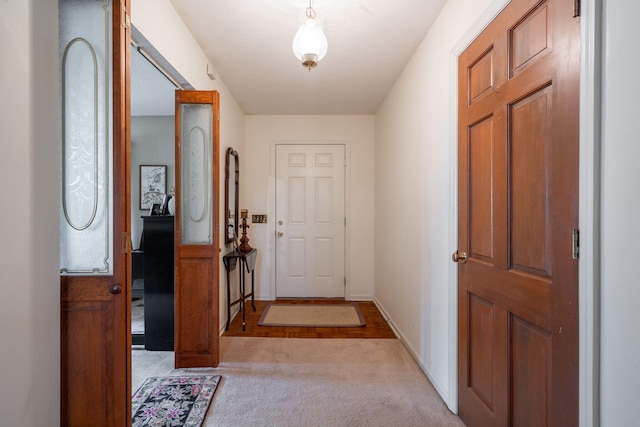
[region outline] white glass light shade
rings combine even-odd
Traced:
[[[309,68],[313,67],[326,55],[328,46],[327,40],[322,30],[322,27],[317,25],[314,19],[308,19],[305,24],[300,26],[293,40],[292,47],[294,55],[301,60],[304,66]]]

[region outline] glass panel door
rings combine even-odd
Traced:
[[[219,211],[219,93],[214,91],[176,91],[176,169],[177,196],[175,249],[176,269],[175,286],[175,368],[198,367],[216,367],[219,361]]]

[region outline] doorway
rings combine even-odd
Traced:
[[[131,49],[131,157],[130,161],[131,191],[131,215],[130,219],[132,247],[132,332],[134,345],[144,347],[145,318],[153,319],[153,300],[151,310],[146,310],[144,286],[145,239],[143,231],[146,218],[156,213],[150,211],[154,204],[160,204],[162,213],[169,213],[168,205],[175,189],[175,163],[174,122],[175,118],[174,97],[176,87],[145,55],[144,50],[140,49],[134,44]],[[153,243],[148,249],[160,249],[162,253],[168,253],[167,248],[155,248]],[[171,266],[166,273],[174,271],[172,259]],[[172,242],[165,242],[165,246],[172,247]]]
[[[276,232],[276,298],[344,298],[346,285],[345,266],[345,230],[346,226],[345,201],[345,146],[340,144],[309,145],[305,144],[297,145],[279,144],[275,146],[276,172],[275,210]]]
[[[134,42],[131,48],[131,126],[130,153],[131,199],[130,225],[132,245],[132,279],[131,310],[132,356],[131,360],[132,392],[136,390],[145,378],[144,367],[137,364],[137,353],[151,350],[174,351],[173,278],[175,269],[173,258],[173,223],[169,206],[170,197],[174,196],[175,180],[175,94],[176,86],[155,64],[145,51]],[[171,215],[164,216],[152,211],[153,204],[160,204],[160,213]]]

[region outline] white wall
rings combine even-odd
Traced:
[[[131,237],[134,249],[138,248],[142,231],[143,223],[141,216],[148,215],[149,210],[140,210],[139,165],[167,165],[167,194],[175,184],[175,116],[140,116],[131,118],[131,228]]]
[[[637,187],[640,177],[638,162],[640,158],[640,137],[637,126],[638,114],[637,100],[640,96],[640,80],[638,74],[640,59],[637,54],[637,42],[640,38],[640,28],[637,24],[637,18],[640,14],[640,3],[634,0],[604,1],[603,17],[604,27],[602,118],[602,153],[601,284],[601,426],[638,425],[637,409],[639,400],[637,386],[640,381],[640,372],[638,365],[640,350],[640,334],[637,303],[640,299],[640,287],[635,265],[640,239],[637,222],[640,209],[640,192]]]
[[[450,127],[456,117],[451,117],[450,89],[457,70],[450,68],[452,50],[492,2],[488,0],[450,0],[446,5],[376,114],[375,211],[375,298],[451,409],[456,408],[455,371],[457,354],[451,349],[449,338],[451,329],[458,326],[450,319],[456,303],[450,298],[451,270],[450,254],[456,249],[452,245],[451,218],[455,210],[452,180],[452,148],[458,141],[451,140]]]
[[[243,172],[245,143],[244,113],[221,79],[212,80],[206,75],[207,63],[212,62],[205,55],[171,4],[169,0],[132,0],[131,13],[132,24],[161,56],[160,62],[168,62],[195,90],[217,90],[220,94],[220,201],[220,245],[223,253],[231,249],[224,246],[224,193],[223,189],[224,179],[224,154],[230,145],[239,152],[240,166]],[[226,292],[224,267],[220,259],[220,315],[221,325],[226,322]],[[244,200],[241,191],[240,202]]]
[[[0,339],[3,349],[0,353],[0,404],[1,424],[8,426],[33,426],[58,425],[60,414],[60,302],[58,230],[59,224],[59,127],[57,2],[30,0],[5,0],[0,3],[0,58],[0,91],[3,101],[0,105],[0,122],[2,155],[0,159],[0,191],[3,201],[0,211],[0,290]]]
[[[271,171],[273,142],[346,142],[350,155],[347,182],[350,187],[347,202],[348,228],[347,281],[348,297],[355,300],[370,300],[373,296],[373,266],[374,182],[374,116],[246,116],[246,152],[241,171],[241,208],[247,208],[250,214],[271,214],[273,202],[273,178]],[[272,291],[274,218],[270,215],[268,224],[251,224],[249,231],[250,245],[259,249],[258,262],[256,272],[256,293],[260,299],[276,298]]]

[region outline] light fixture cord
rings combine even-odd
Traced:
[[[312,6],[312,0],[309,1],[309,6],[306,10],[306,14],[307,18],[311,19],[315,19],[316,15],[316,13]]]

